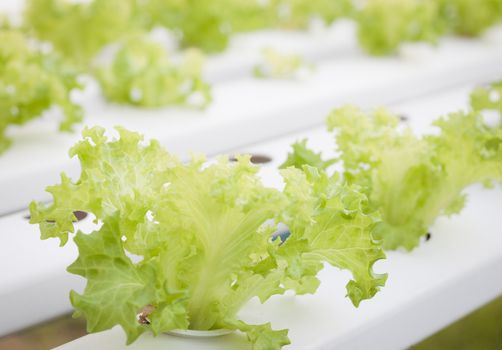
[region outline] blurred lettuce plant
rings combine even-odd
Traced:
[[[104,94],[110,101],[146,107],[158,107],[172,105],[183,105],[202,108],[211,102],[210,86],[202,80],[201,74],[204,57],[197,49],[186,50],[177,62],[169,56],[167,50],[161,45],[143,36],[136,36],[125,40],[113,57],[111,63],[98,68],[96,75],[101,85]]]
[[[361,8],[355,14],[355,18],[358,24],[358,36],[360,44],[364,50],[373,55],[385,55],[394,53],[403,42],[410,42],[423,41],[435,43],[438,37],[444,32],[445,26],[443,21],[439,20],[439,7],[437,1],[433,0],[367,0]]]
[[[448,24],[450,31],[457,34],[468,36],[477,36],[481,34],[488,28],[497,22],[502,20],[502,1],[498,0],[438,0],[441,7],[441,12]]]
[[[227,47],[232,30],[228,22],[227,22],[229,7],[224,6],[227,1],[185,0],[175,0],[171,1],[159,0],[147,0],[145,6],[153,26],[158,25],[170,29],[176,33],[181,43],[182,47],[196,47],[206,52],[218,52],[223,50]]]
[[[25,25],[39,40],[50,41],[58,51],[70,58],[77,64],[84,67],[88,65],[91,60],[104,46],[117,40],[125,34],[130,34],[131,31],[140,30],[144,24],[139,19],[141,14],[139,5],[133,0],[97,0],[85,1],[49,0],[28,0],[25,12]]]
[[[77,79],[77,70],[66,62],[58,55],[46,47],[42,47],[34,41],[30,40],[20,32],[15,30],[0,30],[0,153],[6,150],[12,141],[4,134],[9,125],[22,125],[35,118],[40,116],[51,107],[56,106],[62,110],[64,117],[60,124],[60,131],[71,131],[73,125],[81,121],[83,116],[81,107],[74,103],[70,97],[72,90],[82,88]]]

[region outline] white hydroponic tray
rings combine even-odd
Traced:
[[[69,289],[83,290],[83,280],[65,272],[65,268],[76,258],[76,250],[71,243],[60,249],[56,240],[40,241],[37,227],[29,225],[24,217],[25,211],[0,218],[0,266],[13,266],[0,271],[0,309],[10,315],[9,323],[0,323],[0,335],[72,310],[67,297]],[[435,288],[442,292],[450,292],[446,285],[437,286],[442,272],[453,274],[451,278],[467,273],[472,269],[481,274],[490,273],[484,264],[502,257],[500,219],[491,211],[500,206],[501,190],[485,191],[474,188],[470,203],[464,212],[451,220],[441,220],[433,229],[433,239],[410,255],[402,253],[392,253],[382,269],[395,275],[381,295],[391,295],[391,301],[399,291],[392,292],[393,288],[423,289],[434,296]],[[322,127],[271,141],[238,149],[234,153],[266,154],[272,158],[272,162],[264,166],[261,172],[265,183],[270,186],[281,186],[276,167],[283,161],[291,143],[300,138],[309,137],[311,146],[318,150],[324,150],[328,153],[334,147],[331,137]],[[425,131],[430,121],[439,115],[467,105],[469,86],[394,105],[393,110],[408,116],[410,124],[419,132]],[[472,299],[467,299],[462,307],[452,306],[452,312],[446,314],[444,319],[434,314],[429,328],[416,327],[420,330],[426,329],[431,332],[501,292],[500,287],[479,286],[479,292],[473,293]],[[465,256],[465,266],[457,264],[455,250],[459,249],[458,256],[467,253],[462,249],[470,247],[464,242],[477,237],[481,245],[494,250],[494,255],[480,248]],[[332,271],[323,275],[327,285],[333,283],[344,285],[348,275]],[[259,308],[250,307],[249,321],[263,313],[268,316],[268,305],[274,305],[275,301]],[[345,305],[343,290],[323,292],[333,294],[333,302]],[[421,254],[425,254],[434,261],[444,259],[445,267],[429,265]],[[340,310],[350,310],[348,318],[358,318],[362,311],[355,313],[347,305]],[[318,299],[299,297],[294,303],[313,302]],[[407,269],[412,270],[413,281],[401,277]],[[295,320],[291,320],[292,338],[295,341]],[[84,220],[78,224],[85,230],[91,223]],[[359,310],[378,307],[369,302]],[[408,265],[402,272],[399,268],[404,260]],[[115,336],[121,337],[116,330],[110,337],[112,343]],[[447,248],[448,254],[444,254],[444,244],[452,244]],[[84,339],[98,339],[108,333]],[[284,327],[279,318],[276,327]],[[121,347],[121,339],[118,344],[107,348]],[[397,282],[402,287],[391,287]],[[403,296],[415,296],[414,292]],[[454,239],[455,234],[463,239]],[[429,272],[432,277],[426,282]],[[304,312],[310,312],[306,306]],[[314,311],[320,306],[313,306]],[[424,263],[424,271],[420,270]],[[474,224],[482,225],[475,228]],[[226,337],[220,339],[234,339]],[[457,224],[460,229],[457,233]],[[411,301],[407,299],[402,303]]]
[[[289,328],[292,344],[283,349],[314,350],[341,349],[382,349],[389,350],[406,348],[410,346],[485,303],[502,294],[502,279],[498,278],[502,269],[502,220],[498,212],[502,202],[502,187],[487,191],[479,186],[473,186],[467,191],[469,196],[468,204],[461,214],[450,218],[440,218],[431,229],[432,238],[412,252],[389,252],[387,260],[377,262],[376,272],[389,272],[389,278],[385,287],[371,300],[363,302],[357,310],[345,296],[345,285],[349,277],[347,273],[330,267],[325,268],[320,275],[321,287],[314,296],[276,296],[262,305],[256,299],[249,303],[240,313],[242,319],[250,323],[262,323],[271,322],[275,329]],[[469,88],[462,88],[453,91],[395,106],[394,110],[407,115],[413,128],[420,133],[429,130],[429,122],[440,114],[446,113],[465,104]],[[217,338],[189,339],[166,335],[154,337],[148,333],[127,349],[225,350],[248,349],[244,335],[237,333]],[[309,136],[311,146],[318,150],[330,149],[334,145],[331,137],[322,129],[315,129],[310,131],[238,150],[270,156],[273,160],[262,172],[265,182],[270,185],[279,185],[281,180],[274,169],[284,160],[285,152],[292,141]],[[120,328],[116,327],[109,331],[86,336],[57,348],[61,350],[106,349],[125,349],[125,336]]]
[[[148,110],[107,104],[102,98],[96,85],[91,84],[86,92],[78,97],[84,104],[87,114],[84,124],[78,127],[76,134],[63,134],[56,132],[57,126],[56,118],[50,114],[23,127],[9,129],[9,133],[14,139],[13,147],[0,157],[0,215],[25,208],[32,199],[49,200],[43,190],[47,184],[57,181],[60,171],[64,170],[72,174],[78,173],[78,165],[68,159],[67,150],[80,138],[80,130],[83,125],[123,126],[143,133],[148,137],[159,139],[169,150],[184,157],[191,151],[214,154],[227,149],[261,141],[320,124],[328,110],[341,103],[351,102],[366,105],[395,103],[403,99],[465,83],[490,81],[502,77],[502,28],[495,29],[481,39],[471,40],[456,38],[443,38],[436,48],[421,44],[405,46],[397,57],[373,58],[365,55],[357,48],[352,23],[343,20],[330,29],[306,32],[292,32],[266,31],[237,36],[226,53],[208,58],[207,76],[213,83],[214,103],[204,111],[176,108]],[[260,49],[265,46],[272,46],[302,53],[318,62],[316,70],[311,76],[299,81],[253,79],[248,72],[258,58]]]

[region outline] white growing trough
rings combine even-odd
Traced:
[[[419,45],[408,45],[396,57],[372,58],[364,55],[356,45],[352,23],[340,22],[331,29],[304,33],[267,31],[238,36],[224,54],[208,58],[206,76],[213,84],[214,103],[205,111],[171,108],[152,110],[135,109],[104,103],[95,84],[79,97],[87,111],[85,125],[121,126],[144,133],[147,138],[157,138],[169,150],[185,158],[190,150],[214,155],[221,152],[266,154],[274,159],[262,169],[263,180],[272,186],[281,185],[276,169],[283,160],[292,141],[309,136],[313,148],[331,151],[334,143],[321,125],[330,108],[350,102],[366,107],[386,104],[409,117],[409,123],[420,133],[434,117],[467,105],[467,93],[473,86],[502,77],[502,28],[497,28],[482,39],[472,40],[453,38],[442,39],[436,48]],[[377,271],[390,273],[388,283],[376,297],[355,309],[344,296],[347,274],[328,267],[321,274],[322,286],[315,296],[276,296],[262,306],[254,300],[240,314],[248,322],[271,322],[276,329],[289,328],[292,345],[284,349],[400,349],[412,344],[502,293],[502,279],[496,278],[502,269],[502,221],[497,211],[502,205],[501,188],[489,191],[474,187],[469,189],[470,202],[461,215],[438,221],[432,229],[433,237],[411,253],[395,252],[388,254],[388,260],[377,263]],[[79,130],[74,134],[59,134],[51,114],[22,127],[9,129],[15,143],[0,159],[0,266],[0,311],[9,317],[0,322],[0,336],[71,311],[68,295],[70,289],[82,290],[85,281],[66,272],[64,268],[76,258],[76,249],[71,243],[60,249],[56,240],[40,241],[37,227],[28,225],[26,207],[31,200],[50,200],[43,187],[57,182],[61,170],[78,175],[78,163],[67,158],[67,149],[80,138]],[[318,65],[314,74],[300,81],[280,80],[273,81],[252,79],[250,72],[263,46],[272,46],[302,54]],[[233,334],[209,340],[189,340],[165,335],[157,338],[145,334],[129,349],[240,349],[245,347],[243,335]],[[84,337],[61,347],[61,349],[120,349],[125,347],[125,339],[120,328]],[[7,2],[0,3],[0,10],[18,11],[22,2]],[[85,229],[92,224],[88,218],[76,224]]]
[[[432,239],[424,243],[412,253],[394,252],[388,254],[388,259],[377,264],[377,272],[389,272],[389,282],[375,298],[362,304],[357,310],[345,296],[344,286],[349,278],[347,274],[331,268],[325,269],[321,274],[322,286],[315,296],[276,296],[262,306],[254,300],[240,314],[248,322],[272,322],[275,328],[289,328],[292,345],[285,349],[361,349],[372,348],[399,349],[412,344],[502,293],[502,281],[493,278],[502,267],[502,244],[501,219],[496,213],[502,202],[501,189],[487,191],[477,187],[469,189],[470,201],[462,214],[448,219],[440,219],[432,229]],[[12,316],[9,324],[1,324],[0,334],[5,334],[16,329],[72,310],[67,295],[70,288],[82,290],[84,281],[67,273],[64,269],[76,256],[75,248],[70,244],[64,248],[59,248],[56,241],[39,241],[37,228],[28,224],[23,212],[10,215],[0,219],[0,263],[4,266],[17,266],[16,269],[3,270],[0,279],[0,308]],[[280,187],[280,179],[275,168],[283,161],[291,143],[307,136],[313,149],[328,151],[333,148],[333,139],[321,126],[307,131],[228,151],[235,153],[265,154],[274,160],[263,167],[261,174],[266,184]],[[392,106],[393,111],[407,115],[411,126],[418,132],[425,131],[431,120],[444,113],[465,107],[471,85],[433,94]],[[188,349],[239,349],[245,347],[243,335],[234,334],[208,340],[188,340],[166,335],[156,338],[144,334],[131,348],[159,349],[163,348]],[[125,339],[120,328],[105,332],[87,336],[61,347],[61,349],[119,349],[125,347]],[[51,290],[51,296],[43,299],[38,298],[41,292]],[[17,313],[20,304],[24,309],[37,311]],[[84,227],[91,223],[84,220],[78,224]]]

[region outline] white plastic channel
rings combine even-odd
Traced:
[[[475,185],[467,191],[469,196],[468,204],[461,214],[450,218],[440,218],[431,229],[432,238],[412,252],[389,252],[387,260],[379,262],[376,267],[377,272],[389,272],[388,284],[371,300],[365,302],[356,310],[345,296],[345,285],[349,277],[347,273],[328,267],[321,272],[321,287],[314,296],[276,296],[262,305],[255,299],[240,312],[241,319],[251,323],[262,323],[271,322],[275,329],[288,328],[292,344],[283,349],[295,350],[356,349],[405,349],[478,307],[502,294],[502,279],[493,277],[499,275],[502,268],[502,220],[498,212],[502,202],[502,188],[487,190]],[[405,114],[410,118],[409,123],[418,132],[426,132],[431,119],[465,105],[468,87],[394,106],[394,110]],[[319,150],[330,150],[333,144],[331,136],[322,129],[315,129],[308,132],[293,135],[273,141],[246,147],[243,151],[271,156],[274,160],[263,168],[262,173],[265,182],[270,185],[281,185],[275,169],[283,160],[290,143],[300,138],[309,137],[311,146]],[[148,333],[126,349],[169,349],[232,350],[246,348],[245,336],[237,334],[203,340],[182,338],[164,335],[155,338]],[[108,331],[84,337],[57,348],[61,350],[108,349],[125,349],[125,337],[120,327]]]
[[[0,265],[10,267],[0,271],[0,308],[12,317],[9,324],[0,323],[0,335],[71,310],[67,296],[69,289],[81,290],[83,283],[80,279],[65,272],[65,267],[75,259],[76,252],[71,243],[66,248],[58,248],[56,240],[40,241],[37,227],[29,225],[23,217],[26,213],[16,213],[0,219]],[[261,175],[268,186],[280,186],[281,182],[276,170],[277,166],[283,161],[291,143],[301,138],[308,137],[313,148],[329,152],[333,146],[331,137],[322,127],[302,133],[295,134],[271,141],[240,149],[232,153],[243,153],[264,154],[272,157],[273,161],[262,168]],[[469,86],[407,102],[393,107],[396,112],[403,113],[410,118],[409,122],[416,131],[425,131],[430,121],[438,115],[466,105]],[[500,226],[500,219],[488,213],[498,205],[497,199],[501,194],[499,190],[490,192],[474,190],[475,194],[472,198],[471,203],[463,214],[450,220],[454,224],[473,211],[480,217],[466,216],[474,222],[469,226],[462,227],[464,231],[476,223],[489,226],[478,230],[488,235]],[[434,238],[424,246],[435,245],[437,235],[448,235],[448,226],[439,230],[433,228]],[[490,238],[479,237],[481,241],[493,248],[502,249],[502,245]],[[267,303],[264,307],[252,308],[257,314],[249,313],[250,317],[257,317],[263,313],[267,316]],[[120,335],[110,336],[111,342],[118,342],[110,348],[121,347]],[[475,298],[472,309],[490,298],[482,296]],[[468,311],[469,303],[463,308],[456,308],[455,318]],[[447,319],[430,330],[431,332],[454,319],[451,312]],[[40,290],[45,291],[51,290],[54,297],[40,298]],[[19,305],[25,310],[37,310],[37,313],[18,313]],[[98,339],[114,332],[91,336],[84,339]],[[343,303],[343,295],[333,294],[333,299]],[[398,258],[408,260],[411,255],[397,253]],[[347,274],[339,280],[335,277],[337,283],[346,284]],[[489,287],[486,293],[500,293],[500,290]],[[90,225],[90,221],[83,221],[78,225]],[[487,205],[488,214],[481,214]],[[441,248],[437,248],[437,254],[443,254]],[[413,271],[419,271],[420,267],[416,265]],[[426,280],[426,267],[422,277]],[[474,228],[472,234],[480,234]],[[423,288],[427,288],[429,282],[425,282]],[[387,264],[391,264],[393,254]],[[281,327],[280,320],[276,327]],[[468,271],[460,269],[459,273]],[[466,264],[465,269],[472,266]],[[388,291],[388,285],[383,291]],[[478,259],[477,254],[473,261]],[[484,254],[479,254],[480,259]]]
[[[347,49],[332,59],[323,59],[312,76],[300,81],[262,80],[244,76],[238,79],[216,82],[213,87],[214,103],[205,111],[172,108],[149,110],[107,104],[100,95],[98,87],[91,83],[86,93],[78,97],[84,103],[87,113],[84,125],[101,125],[109,128],[118,125],[144,133],[146,137],[159,139],[169,150],[185,158],[190,151],[214,154],[236,147],[265,140],[321,124],[326,114],[334,105],[350,102],[365,106],[396,103],[404,99],[466,83],[491,81],[502,77],[502,30],[495,30],[482,39],[474,40],[447,38],[441,40],[437,48],[411,45],[403,49],[401,55],[384,58],[372,58],[363,54],[350,43],[340,44]],[[0,215],[24,209],[32,199],[49,200],[43,189],[46,184],[56,182],[62,169],[74,175],[78,172],[77,164],[68,159],[67,151],[80,137],[80,125],[75,134],[62,134],[57,131],[56,119],[50,114],[23,127],[8,129],[14,140],[13,147],[0,157]],[[306,52],[323,54],[306,43],[321,42],[318,47],[325,47],[328,39],[315,39],[317,34],[299,33],[267,33],[255,34],[243,39],[241,44],[236,43],[234,49],[215,59],[214,67],[227,65],[226,56],[230,60],[247,59],[244,53],[257,50],[258,42],[270,37],[272,42],[283,42],[302,46]]]

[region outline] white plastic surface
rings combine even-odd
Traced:
[[[149,138],[158,138],[171,151],[185,156],[190,150],[213,154],[233,148],[238,151],[264,153],[272,156],[275,161],[262,169],[264,181],[272,186],[281,184],[275,168],[283,159],[290,143],[296,139],[310,136],[312,145],[318,149],[332,149],[331,137],[319,128],[259,144],[254,143],[321,124],[330,108],[342,103],[354,102],[364,106],[393,103],[394,109],[407,114],[415,130],[425,130],[427,123],[439,113],[465,104],[468,88],[408,102],[398,106],[397,101],[465,83],[498,80],[502,74],[502,34],[496,31],[481,40],[443,39],[437,49],[416,45],[406,46],[399,57],[371,58],[364,56],[355,46],[353,37],[345,41],[343,26],[329,33],[286,33],[267,32],[236,38],[229,52],[209,59],[207,77],[214,82],[214,104],[204,112],[178,109],[142,110],[106,104],[92,87],[83,98],[88,114],[86,124],[99,124],[108,127],[119,124],[144,133]],[[289,328],[292,345],[285,349],[400,349],[413,343],[502,293],[502,280],[498,277],[502,268],[502,224],[498,211],[502,204],[500,189],[488,191],[472,187],[470,203],[462,214],[451,219],[440,219],[432,229],[433,238],[411,254],[390,253],[387,261],[378,264],[378,270],[390,273],[389,282],[379,295],[356,310],[344,296],[347,274],[329,268],[321,273],[323,284],[316,296],[275,297],[263,306],[253,300],[242,312],[243,319],[250,322],[272,322],[275,328]],[[83,280],[64,271],[75,258],[77,250],[71,245],[60,249],[55,240],[39,241],[37,228],[29,225],[23,217],[26,213],[16,213],[0,218],[0,305],[3,315],[9,315],[9,322],[0,322],[1,335],[71,310],[67,295],[70,289],[82,290]],[[56,122],[50,118],[46,118],[9,132],[15,138],[13,147],[0,158],[0,215],[23,208],[33,199],[49,199],[42,191],[45,186],[58,181],[58,173],[64,170],[75,176],[79,166],[66,158],[68,148],[79,138],[79,134],[67,135],[56,133]],[[246,73],[258,57],[257,52],[264,40],[291,50],[303,51],[319,62],[316,74],[303,81],[264,81],[253,79]],[[155,338],[145,334],[131,349],[240,349],[246,347],[242,335],[233,334],[210,340],[189,340],[166,336]],[[124,337],[119,329],[88,336],[62,347],[66,349],[124,349]],[[332,47],[327,47],[330,38],[344,38]],[[7,3],[14,10],[14,2],[1,2],[0,9]]]
[[[6,320],[0,322],[0,336],[62,314],[70,310],[69,293],[71,289],[82,290],[85,285],[85,281],[77,276],[67,273],[65,268],[74,261],[77,255],[77,247],[73,244],[67,244],[64,248],[59,247],[59,241],[54,239],[41,241],[35,225],[30,225],[27,218],[28,212],[20,212],[1,218],[0,224],[0,309],[4,315],[14,315]],[[88,217],[75,225],[82,230],[88,230],[92,223],[92,219]]]
[[[363,55],[356,46],[350,23],[344,22],[332,32],[328,30],[321,33],[292,33],[264,32],[246,35],[237,38],[228,52],[211,59],[210,71],[216,72],[242,60],[244,66],[262,42],[281,43],[285,47],[303,51],[319,58],[316,73],[303,81],[267,80],[255,79],[245,74],[235,79],[215,79],[213,86],[214,103],[205,111],[174,108],[148,110],[108,104],[100,96],[98,87],[93,83],[80,99],[86,108],[87,114],[84,124],[78,127],[76,134],[62,134],[58,132],[56,118],[50,114],[27,125],[7,130],[14,140],[13,147],[0,157],[0,215],[25,208],[32,199],[49,200],[43,189],[49,184],[56,182],[62,170],[75,174],[78,170],[76,163],[68,160],[67,151],[80,137],[79,131],[83,125],[101,125],[109,128],[118,125],[144,133],[146,137],[159,139],[170,151],[185,157],[192,151],[213,154],[232,148],[254,143],[321,124],[327,112],[336,105],[351,102],[366,106],[394,103],[404,99],[461,84],[490,81],[502,77],[502,30],[495,30],[483,39],[472,40],[457,38],[443,38],[436,49],[419,44],[405,46],[397,57],[374,58]],[[332,37],[333,47],[327,46]]]

